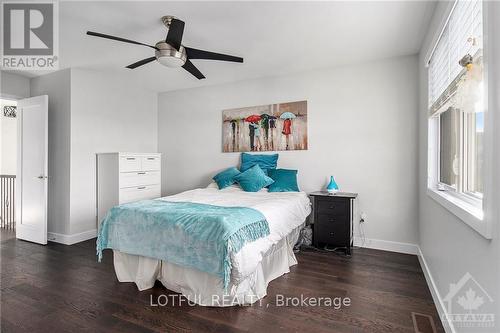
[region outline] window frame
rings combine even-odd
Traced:
[[[469,192],[461,192],[446,184],[441,183],[439,175],[440,163],[440,148],[439,144],[440,136],[440,122],[439,112],[427,117],[428,128],[427,195],[455,215],[462,221],[484,237],[488,239],[492,239],[492,228],[493,224],[492,213],[494,209],[493,203],[489,200],[493,191],[493,174],[492,170],[493,154],[493,139],[491,115],[488,111],[493,109],[494,102],[489,91],[492,87],[489,83],[489,60],[491,56],[488,39],[492,32],[492,25],[489,19],[489,4],[486,0],[482,2],[483,29],[483,37],[484,107],[483,164],[483,182],[484,192],[482,196],[477,193]],[[438,30],[437,29],[426,57],[427,75],[430,60],[439,40],[449,21],[456,3],[454,2],[449,5]],[[464,155],[465,144],[461,143],[460,153]],[[429,90],[430,81],[428,76],[425,89]],[[460,168],[464,164],[465,158],[461,155]],[[461,112],[461,122],[468,115]],[[429,109],[426,103],[425,111],[428,115]],[[462,179],[458,185],[463,186]],[[463,140],[463,129],[460,134]]]

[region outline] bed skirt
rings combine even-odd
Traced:
[[[152,288],[156,280],[160,281],[166,288],[183,295],[191,302],[204,306],[216,306],[221,307],[225,306],[244,305],[252,304],[266,296],[269,282],[289,272],[289,267],[298,264],[292,248],[296,243],[303,225],[293,230],[285,237],[271,247],[253,272],[237,283],[232,280],[224,293],[220,279],[210,274],[191,268],[187,268],[161,260],[128,254],[114,250],[114,266],[117,277],[120,282],[134,282],[140,291]]]

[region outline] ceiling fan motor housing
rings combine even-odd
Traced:
[[[154,46],[158,49],[155,52],[155,56],[160,63],[168,67],[182,67],[185,63],[187,59],[187,55],[184,47],[180,45],[179,51],[164,41],[160,41]]]

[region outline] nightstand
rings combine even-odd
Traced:
[[[354,208],[354,203],[358,193],[335,192],[333,195],[325,191],[309,193],[313,203],[313,243],[315,247],[319,248],[323,246],[327,246],[331,248],[345,248],[346,254],[350,255],[353,244],[353,230]]]

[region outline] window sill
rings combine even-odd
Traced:
[[[487,239],[491,239],[491,233],[486,222],[484,219],[484,215],[482,210],[476,206],[462,200],[456,196],[446,192],[430,188],[427,189],[427,194],[433,199],[473,229]]]

